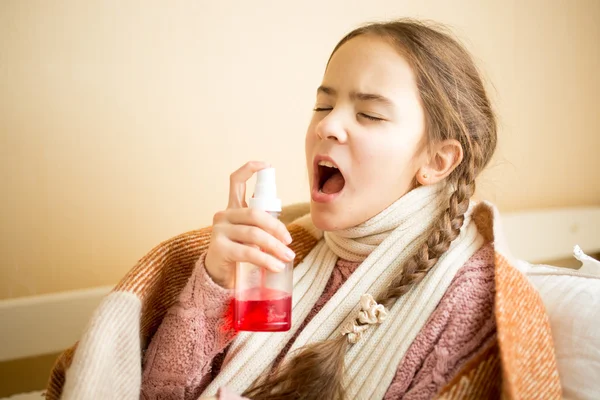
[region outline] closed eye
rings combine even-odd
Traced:
[[[318,112],[332,111],[331,110],[333,109],[330,107],[317,107],[313,109],[313,111]]]
[[[358,115],[369,120],[374,121],[384,121],[384,119],[382,118],[374,117],[374,116],[363,113],[358,113]]]

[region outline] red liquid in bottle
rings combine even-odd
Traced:
[[[261,289],[255,288],[244,291],[237,295],[234,301],[234,327],[236,330],[249,331],[269,331],[273,332],[282,331],[288,331],[291,327],[291,297],[289,293],[266,288]]]

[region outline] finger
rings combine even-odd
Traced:
[[[264,162],[250,161],[230,175],[230,187],[228,208],[238,208],[245,207],[246,183],[255,173],[263,169],[270,167],[270,164]]]
[[[282,261],[288,262],[293,260],[295,256],[294,252],[273,236],[258,227],[245,225],[228,225],[223,229],[223,233],[232,241],[249,245],[255,246],[263,251],[268,253]]]
[[[285,268],[285,263],[281,261],[269,254],[264,252],[257,248],[252,246],[229,241],[227,245],[226,253],[231,256],[231,262],[247,262],[263,268],[265,268],[273,272],[280,272]]]
[[[279,220],[265,211],[243,208],[227,210],[223,215],[230,224],[239,225],[248,225],[260,228],[278,239],[285,244],[289,244],[293,241],[284,223]]]

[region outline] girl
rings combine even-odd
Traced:
[[[419,22],[405,20],[367,25],[346,35],[334,49],[317,92],[313,117],[306,134],[306,159],[311,188],[310,214],[287,226],[265,213],[245,208],[245,181],[268,164],[251,162],[232,174],[228,209],[215,215],[213,228],[194,233],[194,251],[189,251],[189,234],[159,247],[137,266],[100,308],[67,373],[63,397],[84,398],[91,392],[95,398],[193,399],[215,396],[221,399],[365,399],[483,398],[505,396],[523,398],[558,398],[560,392],[548,322],[539,299],[524,277],[493,247],[501,245],[494,222],[495,212],[491,204],[471,202],[476,178],[490,160],[496,145],[496,119],[471,56],[450,35]],[[247,261],[275,271],[295,257],[292,330],[281,333],[236,333],[228,322],[235,262]],[[63,374],[73,355],[71,350],[59,362],[50,384],[49,399],[61,392]],[[107,362],[93,349],[101,331],[110,336],[117,355]],[[121,327],[109,332],[102,324],[116,324],[120,318],[139,330],[143,342],[137,344]],[[96,369],[89,365],[99,362],[114,368]],[[139,370],[140,350],[149,343]],[[134,317],[116,317],[131,308]],[[116,296],[130,294],[129,301]]]

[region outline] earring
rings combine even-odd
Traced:
[[[428,179],[428,175],[426,174],[424,174],[422,175],[423,179]]]

